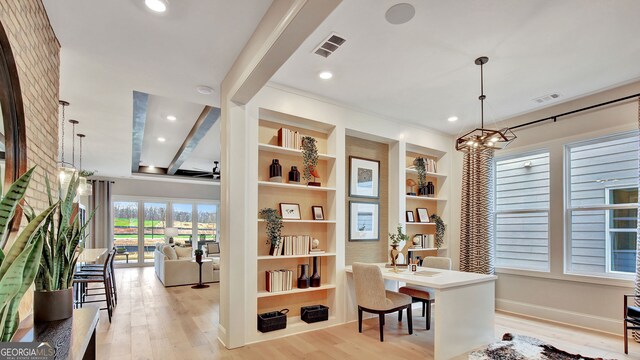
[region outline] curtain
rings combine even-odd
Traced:
[[[637,250],[640,250],[640,207],[638,210],[638,219],[637,223],[638,229],[637,229],[636,252],[636,265],[635,288],[634,295],[640,295],[640,257]],[[640,342],[640,331],[633,331],[633,337],[636,342]],[[640,96],[638,102],[638,125],[640,130]],[[635,305],[640,307],[640,298],[635,298]],[[640,149],[639,152],[639,173],[638,175],[640,180]],[[640,131],[639,133],[639,141],[640,139]]]
[[[89,198],[89,211],[96,210],[91,225],[91,233],[87,243],[87,248],[104,248],[111,249],[113,246],[113,223],[111,207],[112,193],[112,181],[93,180],[93,193]]]
[[[493,150],[484,150],[464,153],[463,165],[461,209],[460,271],[488,274],[494,274],[493,243],[493,221],[492,217],[493,205]]]

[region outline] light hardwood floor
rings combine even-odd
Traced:
[[[432,359],[433,330],[426,332],[424,318],[414,316],[414,335],[408,335],[404,324],[397,322],[397,316],[388,315],[385,329],[385,343],[379,343],[377,319],[369,319],[365,321],[362,334],[357,334],[357,323],[350,323],[323,330],[301,334],[267,342],[249,345],[239,349],[227,350],[218,342],[217,336],[219,285],[213,284],[210,288],[195,290],[188,286],[164,288],[155,276],[153,268],[116,269],[119,301],[110,325],[104,310],[97,331],[98,359],[298,359],[390,359]],[[630,344],[630,357],[622,354],[622,338],[560,325],[499,313],[496,317],[496,338],[507,332],[536,337],[566,351],[586,356],[622,359],[640,359],[640,344]]]

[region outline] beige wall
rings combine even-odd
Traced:
[[[351,197],[349,197],[349,157],[354,156],[362,158],[380,161],[380,180],[379,187],[380,191],[379,206],[379,240],[375,241],[349,241],[349,225],[345,226],[346,230],[345,237],[345,261],[346,265],[350,265],[354,262],[386,262],[388,258],[388,221],[389,209],[388,205],[389,185],[388,169],[389,159],[389,147],[387,144],[375,142],[350,136],[347,136],[345,146],[345,160],[346,164],[345,175],[345,182],[347,189],[345,203],[345,224],[349,224],[349,215],[350,217],[349,204],[350,200],[368,202],[375,202],[379,200]]]
[[[25,198],[35,210],[43,210],[48,206],[43,176],[47,173],[52,181],[56,181],[56,165],[58,150],[58,124],[59,74],[59,52],[60,48],[41,1],[37,0],[0,0],[0,21],[3,25],[9,39],[18,70],[18,74],[22,93],[27,134],[28,162],[29,167],[37,164],[38,168]],[[21,304],[20,313],[22,317],[31,312],[32,292],[28,291]]]
[[[551,162],[550,166],[551,172],[550,247],[551,272],[543,273],[498,270],[499,277],[496,287],[497,308],[514,312],[614,333],[621,334],[622,295],[631,291],[632,282],[564,274],[564,249],[563,158],[564,144],[638,128],[638,101],[631,101],[559,119],[556,123],[550,122],[516,131],[518,138],[505,150],[496,155],[501,156],[542,149],[547,149],[550,153]],[[504,123],[512,126],[529,121],[618,98],[640,92],[640,82],[562,104],[527,115],[508,120]]]

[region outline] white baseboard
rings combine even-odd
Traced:
[[[496,299],[496,310],[523,316],[554,322],[562,324],[615,335],[622,336],[623,324],[621,320],[602,317],[581,313],[547,307],[503,299]]]

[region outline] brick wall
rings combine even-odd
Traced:
[[[0,5],[0,20],[7,33],[18,69],[18,73],[23,99],[27,140],[28,166],[39,165],[26,196],[28,202],[35,210],[45,210],[47,201],[44,179],[47,173],[52,182],[56,181],[56,165],[58,150],[58,115],[60,46],[50,25],[42,0],[1,0]],[[20,310],[22,316],[31,312],[32,302],[32,291],[27,291]]]

